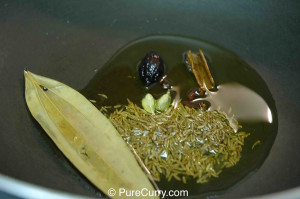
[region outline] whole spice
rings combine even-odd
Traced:
[[[57,146],[82,174],[83,174],[98,188],[108,195],[111,188],[115,189],[124,188],[128,190],[141,190],[146,188],[148,190],[154,190],[146,175],[137,162],[134,155],[111,123],[101,112],[79,93],[66,85],[54,80],[34,74],[28,71],[24,71],[25,81],[25,96],[28,107],[33,116],[39,123]],[[116,194],[113,198],[121,198]]]
[[[202,98],[206,97],[205,92],[205,90],[200,88],[200,87],[196,89],[195,89],[188,93],[190,94],[187,95],[187,99],[190,101],[194,100],[196,98]]]
[[[156,110],[160,111],[161,112],[162,112],[168,109],[171,103],[171,98],[169,89],[166,94],[162,95],[156,102]]]
[[[146,111],[153,114],[156,112],[162,112],[166,111],[169,107],[171,103],[171,99],[170,92],[169,89],[166,94],[162,95],[158,100],[155,100],[153,96],[149,93],[145,95],[145,96],[142,100],[142,106],[144,109]]]
[[[138,70],[140,78],[147,87],[156,82],[160,81],[160,80],[163,76],[165,72],[165,66],[163,61],[161,57],[156,52],[152,51],[151,51],[147,53],[138,66]]]
[[[153,96],[149,93],[147,94],[146,94],[144,98],[143,97],[141,104],[142,102],[142,107],[148,112],[153,114],[155,113],[156,101]]]
[[[174,179],[186,182],[188,179],[195,178],[198,184],[206,182],[212,177],[217,177],[225,167],[230,167],[236,164],[240,160],[244,139],[249,135],[244,132],[235,132],[225,114],[218,111],[209,111],[191,108],[184,106],[179,102],[176,108],[172,107],[168,109],[163,113],[154,115],[149,113],[135,104],[129,101],[127,106],[115,110],[110,116],[109,119],[116,128],[125,141],[131,145],[144,163],[155,180],[158,182],[163,175],[168,180]]]
[[[186,55],[187,62],[189,66],[190,66],[195,77],[199,86],[202,90],[210,89],[214,88],[215,84],[215,83],[210,71],[204,55],[201,49],[199,49],[199,56],[193,53],[189,50],[187,54]]]

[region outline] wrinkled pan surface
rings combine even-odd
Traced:
[[[233,1],[229,2],[213,1],[154,1],[81,1],[0,1],[0,93],[1,97],[0,114],[0,173],[28,182],[57,190],[90,196],[100,195],[90,183],[73,168],[46,135],[43,130],[31,116],[25,104],[23,69],[27,67],[36,73],[56,79],[79,90],[85,87],[95,73],[119,48],[134,39],[150,34],[167,33],[185,35],[205,39],[222,46],[236,53],[257,71],[264,79],[273,95],[277,108],[279,124],[277,136],[269,155],[263,165],[255,172],[220,196],[225,198],[255,196],[289,189],[300,185],[300,145],[299,118],[300,84],[299,52],[300,34],[300,5],[299,1],[270,1]]]

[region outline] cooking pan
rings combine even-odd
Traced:
[[[116,51],[130,41],[151,34],[174,34],[205,39],[232,51],[252,67],[263,78],[273,97],[277,109],[278,121],[278,133],[271,149],[259,168],[250,173],[233,186],[221,192],[208,194],[204,196],[216,195],[221,198],[235,198],[261,196],[267,194],[275,194],[282,191],[285,197],[300,197],[299,187],[300,183],[300,147],[299,143],[300,137],[298,128],[300,107],[299,80],[300,71],[299,67],[300,17],[300,3],[295,1],[224,1],[59,1],[0,1],[0,56],[1,82],[0,159],[0,196],[11,197],[79,197],[103,197],[102,193],[93,186],[74,168],[46,135],[43,130],[33,118],[27,108],[24,97],[24,84],[23,69],[26,67],[38,74],[44,75],[63,82],[78,90],[83,89],[98,71]]]

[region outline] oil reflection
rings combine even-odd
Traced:
[[[211,102],[210,110],[219,110],[225,112],[229,117],[233,117],[238,120],[241,121],[254,122],[261,121],[265,122],[272,123],[273,119],[271,110],[263,98],[255,92],[247,87],[237,83],[227,83],[218,86],[218,91],[214,92],[210,91],[207,91],[207,98],[199,98],[194,100],[193,102],[199,102],[205,100]]]

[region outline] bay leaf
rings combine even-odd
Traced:
[[[24,71],[25,81],[25,98],[30,111],[33,116],[38,122],[57,146],[79,171],[84,175],[97,187],[108,196],[111,188],[116,191],[115,196],[109,195],[113,198],[123,198],[118,194],[119,189],[132,190],[143,190],[154,191],[153,187],[146,175],[142,170],[130,149],[114,127],[107,118],[80,93],[64,84],[49,78],[37,75],[28,71]],[[159,197],[150,197],[154,199]]]

